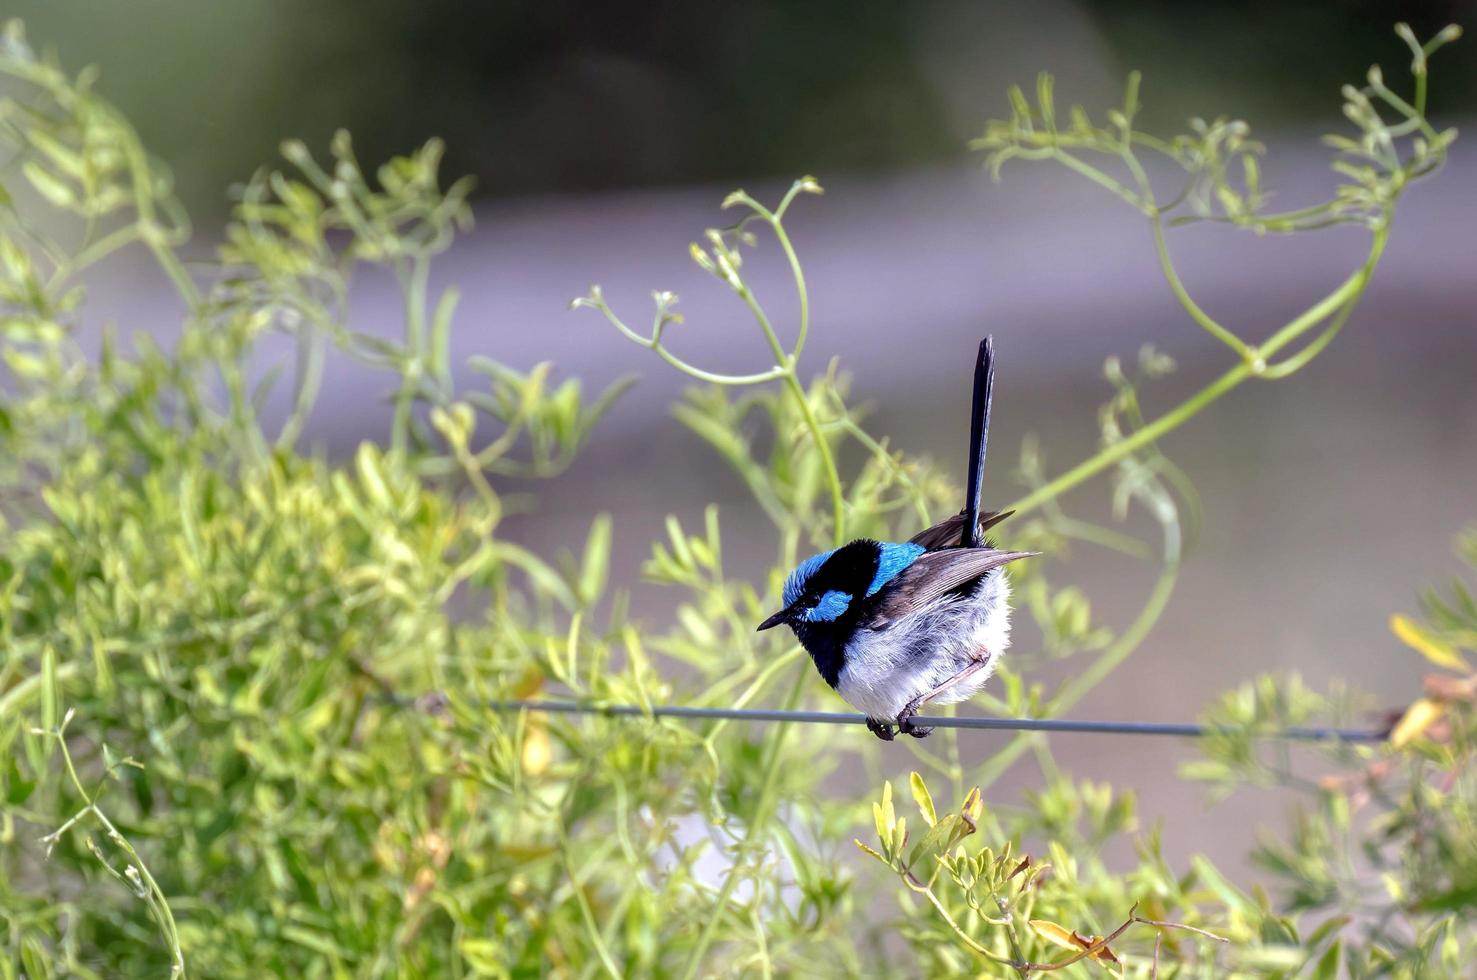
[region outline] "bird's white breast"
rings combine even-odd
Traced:
[[[1009,643],[1009,585],[1003,569],[997,569],[984,576],[972,594],[939,603],[913,613],[881,630],[861,630],[848,642],[836,687],[843,698],[868,716],[880,720],[894,719],[912,699],[938,686],[974,662],[983,660],[989,665],[929,703],[953,703],[969,699],[983,687]]]

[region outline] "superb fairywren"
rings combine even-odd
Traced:
[[[954,703],[968,699],[982,688],[1009,643],[1009,587],[1003,566],[1036,553],[997,551],[980,537],[985,530],[1009,516],[1009,512],[980,514],[980,490],[987,443],[993,374],[993,349],[990,337],[981,342],[975,374],[968,485],[964,511],[900,544],[861,539],[806,559],[788,576],[783,593],[784,609],[760,623],[759,630],[789,624],[828,684],[867,716],[869,730],[884,740],[894,739],[893,727],[916,738],[930,733],[910,721],[925,703]]]

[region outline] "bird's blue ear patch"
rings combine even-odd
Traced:
[[[786,607],[790,606],[801,596],[809,579],[833,553],[835,549],[817,554],[803,561],[787,578],[783,592],[783,602]]]
[[[825,593],[814,607],[805,611],[802,618],[809,622],[829,622],[837,619],[846,612],[853,598],[850,594],[836,590],[832,590]]]
[[[884,543],[879,544],[878,570],[868,588],[866,595],[871,596],[875,594],[922,555],[926,549],[920,545],[912,543]]]

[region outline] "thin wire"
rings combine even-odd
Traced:
[[[686,706],[644,706],[628,704],[600,704],[547,700],[499,700],[486,703],[491,710],[506,712],[524,711],[567,714],[695,719],[725,719],[756,722],[843,725],[863,725],[867,716],[851,713],[757,709],[735,709]],[[1165,736],[1194,738],[1234,733],[1238,731],[1197,724],[963,717],[918,716],[912,719],[916,726],[980,730],[1116,735]],[[1323,727],[1290,727],[1251,735],[1255,738],[1309,741],[1380,742],[1387,738],[1384,730]]]

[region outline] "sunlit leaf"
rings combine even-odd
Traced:
[[[937,821],[936,813],[932,799],[922,777],[916,770],[910,773],[910,786],[913,797],[919,808],[925,821],[931,828]]]
[[[1059,947],[1077,952],[1082,948],[1076,940],[1074,931],[1049,920],[1039,919],[1033,919],[1028,921],[1032,930],[1041,938]]]
[[[531,716],[524,733],[521,760],[523,771],[528,777],[538,777],[546,772],[553,757],[552,744],[546,724]]]
[[[1404,615],[1395,614],[1390,617],[1389,626],[1396,637],[1434,664],[1451,670],[1466,671],[1470,669],[1467,663],[1456,649]]]
[[[1446,710],[1444,704],[1428,698],[1422,698],[1412,703],[1392,730],[1389,739],[1391,744],[1397,748],[1403,747],[1422,735],[1443,716]]]

